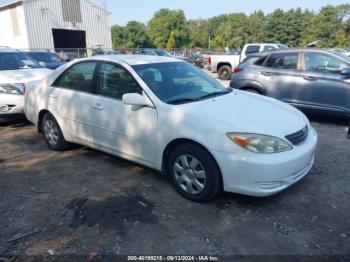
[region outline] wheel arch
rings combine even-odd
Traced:
[[[163,175],[166,175],[169,167],[168,166],[168,160],[172,150],[177,146],[183,144],[191,144],[196,145],[200,147],[206,151],[212,158],[217,168],[220,173],[222,181],[223,181],[222,173],[219,165],[218,162],[212,153],[204,146],[200,143],[191,139],[185,138],[177,138],[168,143],[164,150],[163,149],[162,160],[162,167],[161,171]]]
[[[223,66],[228,66],[232,68],[232,67],[231,63],[227,62],[221,62],[217,64],[217,71],[219,71],[219,69]]]
[[[266,89],[258,82],[254,81],[252,82],[247,82],[241,85],[238,89],[243,90],[253,89],[257,91],[258,92],[263,95],[267,95]]]
[[[37,129],[40,134],[42,131],[42,122],[43,118],[46,113],[50,113],[51,115],[51,112],[50,111],[46,109],[42,109],[39,113],[38,116]]]

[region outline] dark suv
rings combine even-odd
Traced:
[[[246,65],[249,61],[244,62],[236,68],[231,80],[230,87],[235,89],[239,89],[261,94],[278,99],[291,104],[302,109],[323,113],[328,113],[350,117],[350,58],[339,53],[327,50],[310,48],[297,48],[295,49],[285,49],[262,53],[257,56],[253,59],[253,63]]]

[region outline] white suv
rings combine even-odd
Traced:
[[[0,121],[12,119],[24,115],[24,91],[26,86],[47,76],[52,71],[43,68],[34,60],[25,54],[17,50],[5,47],[6,48],[0,48]]]

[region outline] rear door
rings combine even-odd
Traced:
[[[92,144],[93,142],[92,124],[91,113],[91,104],[96,93],[96,75],[97,63],[92,61],[75,64],[68,69],[67,69],[53,84],[49,91],[49,109],[58,121],[65,135],[75,142],[86,144]]]
[[[304,106],[310,107],[314,107],[320,110],[332,111],[341,113],[350,110],[350,100],[349,96],[350,92],[350,81],[340,74],[342,70],[350,67],[350,65],[344,62],[335,56],[322,52],[303,52],[303,69],[302,73],[303,79],[303,87],[304,91],[302,94],[302,99]]]
[[[302,81],[300,70],[299,53],[297,52],[288,52],[284,53],[274,53],[269,56],[261,67],[259,72],[257,76],[258,81],[265,87],[266,91],[266,95],[291,103],[295,103],[298,101],[300,94],[303,91],[300,85]]]
[[[93,126],[93,130],[96,146],[122,156],[129,159],[140,161],[144,163],[154,165],[156,155],[157,133],[157,126],[158,118],[156,108],[126,105],[122,101],[123,95],[129,93],[137,93],[146,95],[134,77],[123,66],[113,63],[101,63],[99,67],[98,76],[98,94],[95,98],[92,105],[92,116],[94,120]]]

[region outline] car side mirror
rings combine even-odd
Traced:
[[[346,77],[350,77],[350,68],[346,68],[341,71],[341,75],[345,76]]]
[[[153,103],[149,100],[149,98],[140,94],[136,93],[126,93],[128,94],[124,94],[122,98],[123,103],[127,105],[141,106],[148,107],[154,107]]]

